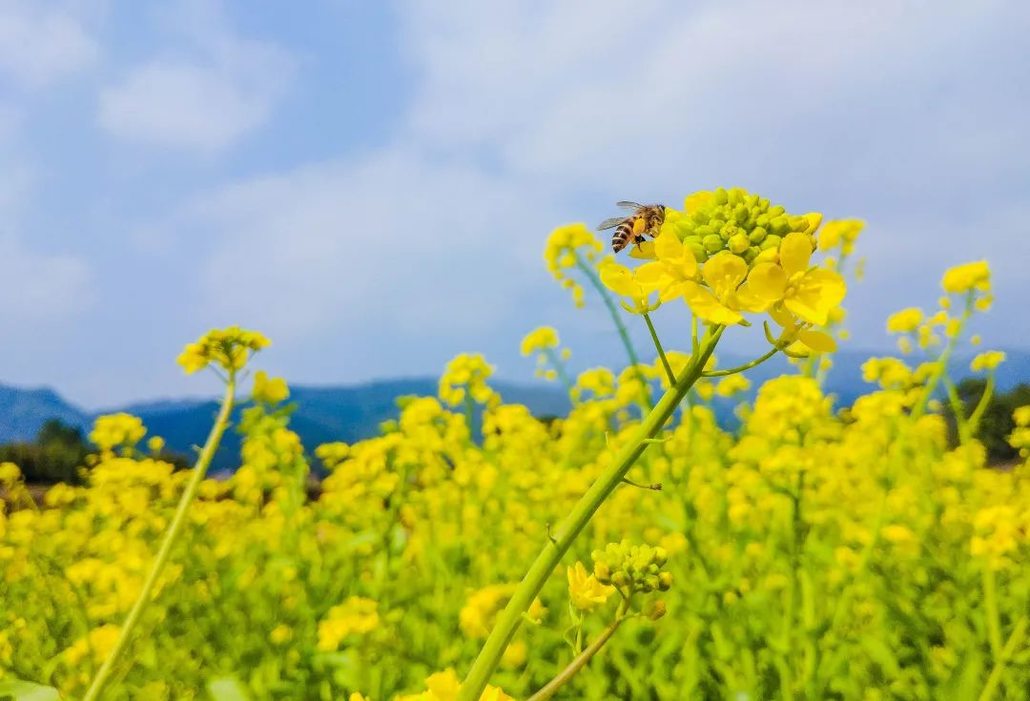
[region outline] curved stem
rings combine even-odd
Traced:
[[[629,470],[673,414],[684,397],[700,376],[704,365],[713,352],[724,330],[722,326],[714,326],[707,334],[701,350],[676,384],[669,389],[636,429],[632,439],[623,446],[609,465],[572,509],[560,527],[544,545],[502,612],[462,685],[456,701],[478,701],[501,657],[521,623],[523,614],[540,591],[574,541],[606,499],[621,482]]]
[[[542,688],[527,699],[527,701],[547,701],[591,660],[603,647],[627,618],[624,611],[628,602],[624,601],[615,620],[581,653],[562,671]]]
[[[116,642],[93,679],[82,701],[96,701],[108,683],[116,662],[124,652],[136,627],[151,598],[158,579],[169,559],[171,551],[185,523],[188,509],[195,496],[227,427],[235,400],[236,374],[230,374],[227,379],[226,388],[219,412],[179,502],[175,513],[162,541],[154,561],[137,598],[121,626]]]
[[[995,385],[995,375],[992,371],[987,378],[985,387],[982,395],[976,407],[967,420],[968,425],[973,435],[978,432],[980,422],[993,396]]]
[[[655,346],[668,378],[670,386],[675,385],[676,381],[675,375],[669,363],[662,345],[659,339],[652,321],[649,314],[645,312],[642,315],[646,323]]]
[[[774,347],[766,353],[745,364],[729,369],[712,371],[703,373],[702,377],[722,377],[743,372],[759,365],[770,359],[782,349]]]

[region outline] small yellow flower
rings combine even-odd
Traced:
[[[887,331],[893,333],[908,333],[915,332],[924,319],[924,315],[921,309],[914,307],[910,307],[901,310],[888,317],[887,324]]]
[[[970,369],[974,372],[994,371],[1006,358],[1006,354],[1001,351],[986,351],[975,356],[971,362]]]
[[[528,356],[533,353],[538,351],[556,348],[559,344],[559,338],[557,330],[549,326],[541,326],[528,333],[521,341],[520,350],[522,356]]]
[[[271,405],[279,404],[289,398],[289,389],[286,381],[282,378],[270,378],[266,372],[262,371],[258,371],[255,375],[252,397],[255,402]]]
[[[759,262],[748,277],[748,284],[751,294],[783,308],[805,322],[821,326],[826,324],[832,311],[840,305],[846,293],[846,285],[842,276],[835,271],[808,267],[813,250],[809,235],[794,232],[784,237],[779,250],[779,263]]]
[[[214,363],[227,372],[235,372],[243,368],[250,354],[266,348],[271,342],[264,335],[255,331],[245,330],[233,325],[224,329],[215,329],[210,331],[195,342],[188,344],[178,358],[178,362],[187,374],[192,374]]]
[[[610,596],[615,592],[614,588],[600,583],[593,574],[588,573],[583,564],[577,561],[574,565],[567,568],[567,575],[570,597],[573,606],[580,611],[591,611],[605,604]]]
[[[943,288],[950,293],[963,293],[975,290],[983,292],[990,292],[990,270],[987,261],[977,261],[949,268],[945,273],[941,282]]]
[[[600,278],[606,287],[630,301],[628,302],[620,300],[622,307],[628,312],[638,314],[648,313],[660,307],[661,301],[652,303],[649,298],[652,291],[643,286],[638,278],[638,274],[626,267],[610,261],[601,265],[599,271]]]

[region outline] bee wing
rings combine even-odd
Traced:
[[[615,204],[618,206],[627,209],[632,209],[634,210],[644,208],[644,205],[631,201],[627,201],[619,201]]]
[[[616,227],[624,221],[625,221],[625,217],[614,217],[605,220],[598,225],[597,228],[598,230],[602,230]]]

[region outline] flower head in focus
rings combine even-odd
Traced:
[[[271,343],[264,335],[256,331],[244,330],[237,326],[211,330],[195,342],[187,345],[177,360],[188,375],[214,364],[229,373],[234,373],[242,369],[251,354],[267,347]]]

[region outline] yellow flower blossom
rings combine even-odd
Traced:
[[[580,611],[591,611],[605,604],[610,596],[615,592],[613,587],[601,584],[594,575],[588,572],[582,563],[577,561],[574,565],[567,568],[567,575],[570,598],[573,606]]]
[[[887,321],[887,331],[893,333],[910,333],[915,331],[924,320],[924,315],[922,310],[916,307],[910,307],[892,314]]]
[[[353,634],[357,635],[366,634],[376,629],[379,624],[378,605],[376,601],[364,597],[351,596],[345,602],[330,609],[326,617],[319,622],[318,629],[318,649],[324,651],[333,651],[338,649],[341,642],[348,636]]]
[[[941,282],[942,287],[949,293],[963,293],[971,291],[990,292],[990,270],[986,261],[977,261],[953,267],[946,271]]]
[[[224,329],[215,329],[210,331],[195,342],[188,344],[178,358],[178,362],[188,375],[203,369],[214,363],[227,372],[235,372],[243,368],[250,354],[265,348],[271,343],[264,335],[255,331],[245,330],[233,325]]]
[[[255,402],[271,405],[279,404],[285,401],[289,398],[289,388],[284,378],[271,378],[265,371],[258,371],[255,375],[252,397]]]
[[[970,363],[970,369],[974,372],[994,371],[1006,358],[1006,354],[1001,351],[986,351],[975,356]]]
[[[543,350],[556,348],[559,344],[559,339],[557,330],[549,326],[541,326],[528,333],[522,340],[520,347],[521,356],[528,356],[535,352]]]

